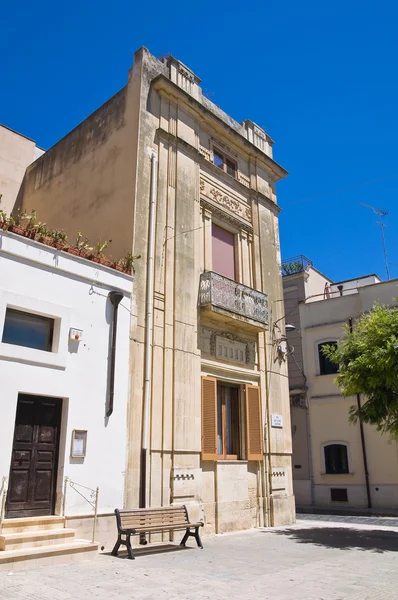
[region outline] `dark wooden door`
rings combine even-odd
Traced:
[[[41,516],[54,514],[55,491],[58,457],[60,424],[61,418],[61,400],[57,399],[19,394],[18,401],[7,499],[6,514],[7,518],[18,517]]]

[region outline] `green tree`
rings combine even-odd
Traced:
[[[347,397],[359,394],[364,395],[364,402],[360,410],[355,405],[350,408],[350,421],[355,423],[358,419],[366,423],[375,425],[378,430],[388,434],[394,438],[398,438],[398,308],[390,308],[376,304],[370,312],[360,316],[352,332],[347,324],[344,336],[339,342],[336,348],[325,345],[322,350],[329,359],[339,365],[339,372],[336,381],[340,388],[343,396]]]

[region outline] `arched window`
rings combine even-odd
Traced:
[[[323,349],[325,346],[335,348],[337,347],[337,341],[327,341],[329,342],[324,342],[318,345],[319,369],[320,375],[325,375],[334,374],[338,373],[338,365],[334,363],[324,354]]]
[[[329,444],[324,446],[325,472],[328,474],[348,474],[349,472],[347,444],[335,444]]]

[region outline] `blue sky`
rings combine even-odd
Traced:
[[[125,84],[134,51],[143,44],[156,56],[173,54],[188,65],[202,80],[203,87],[214,101],[238,121],[249,118],[265,128],[275,141],[274,156],[291,174],[278,185],[278,200],[283,209],[280,219],[283,257],[304,254],[313,260],[316,267],[335,280],[376,272],[384,279],[385,270],[376,214],[357,204],[363,202],[388,211],[385,231],[389,260],[392,277],[398,277],[398,166],[397,156],[398,122],[397,33],[398,5],[390,0],[317,2],[310,0],[294,1],[210,2],[182,3],[85,0],[56,3],[45,0],[34,3],[24,0],[2,6],[0,46],[1,68],[0,122],[34,139],[41,147],[48,148]]]

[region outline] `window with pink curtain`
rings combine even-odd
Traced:
[[[224,276],[230,279],[234,280],[236,275],[235,270],[235,238],[234,234],[213,223],[212,226],[212,271]]]

